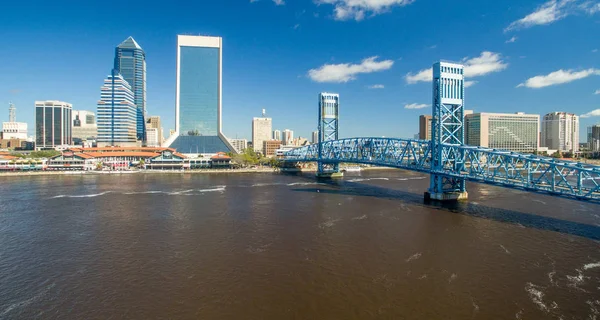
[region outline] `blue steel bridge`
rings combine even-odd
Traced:
[[[469,181],[496,185],[504,187],[573,198],[600,202],[600,166],[594,166],[528,154],[464,145],[464,108],[463,104],[464,90],[463,67],[459,64],[439,62],[433,68],[432,140],[423,140],[388,138],[338,138],[339,121],[339,95],[322,92],[319,96],[319,143],[287,151],[284,157],[286,164],[293,165],[299,162],[318,162],[318,176],[338,176],[340,163],[353,163],[389,167],[421,172],[431,175],[430,186],[425,194],[426,198],[442,201],[466,199],[468,195],[465,186],[465,181]]]

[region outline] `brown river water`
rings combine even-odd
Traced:
[[[429,183],[426,175],[397,170],[349,173],[341,181],[319,182],[310,174],[295,176],[272,174],[125,174],[0,177],[0,319],[600,319],[600,205],[478,184],[467,184],[470,201],[454,205],[424,204],[422,195]]]

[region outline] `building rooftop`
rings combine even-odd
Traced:
[[[117,46],[118,48],[129,49],[136,49],[143,50],[139,44],[133,39],[134,38],[130,36],[120,44]]]

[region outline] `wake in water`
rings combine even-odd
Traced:
[[[191,189],[179,191],[162,191],[158,190],[148,191],[126,192],[108,191],[93,194],[77,195],[58,195],[50,198],[50,199],[65,198],[91,198],[101,196],[108,194],[133,195],[155,194],[174,195],[201,195],[208,192],[224,192],[227,186],[216,186],[218,187],[203,189]]]

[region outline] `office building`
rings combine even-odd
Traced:
[[[595,152],[599,152],[600,150],[600,124],[599,124],[588,127],[587,132],[587,145],[588,149]]]
[[[281,146],[282,142],[279,140],[266,140],[268,141],[263,141],[263,145],[264,155],[268,157],[274,156],[276,152]]]
[[[553,112],[545,115],[542,120],[541,127],[541,142],[542,147],[547,147],[548,149],[557,150],[561,152],[578,152],[579,148],[579,117],[575,114],[563,112]]]
[[[291,145],[293,141],[293,131],[288,129],[286,129],[282,131],[282,137],[281,142],[282,140],[283,145]]]
[[[165,145],[175,149],[182,153],[215,154],[219,152],[236,152],[222,132],[222,37],[217,37],[177,35],[176,95],[176,133],[166,141]]]
[[[161,127],[161,123],[160,116],[152,116],[147,118],[146,125],[146,130],[149,128],[157,129],[156,134],[157,135],[156,140],[158,144],[157,146],[161,146],[164,140],[163,132],[163,128]],[[150,146],[149,143],[148,146]]]
[[[318,143],[318,131],[313,131],[312,134],[312,144],[314,144]]]
[[[532,153],[537,151],[539,146],[539,125],[540,119],[539,115],[527,114],[520,112],[515,114],[499,113],[476,113],[465,116],[465,143],[469,145],[486,147],[496,149],[507,150],[517,152]]]
[[[422,140],[431,140],[432,117],[431,115],[430,115],[420,115],[419,118],[419,139]]]
[[[2,133],[1,135],[2,139],[14,139],[27,140],[27,133],[28,127],[27,123],[17,122],[16,113],[16,109],[13,103],[9,103],[9,122],[2,122]]]
[[[272,124],[272,119],[265,116],[264,109],[263,111],[263,117],[254,117],[252,121],[252,144],[255,152],[259,152],[265,155],[264,142],[271,140]]]
[[[115,146],[125,147],[126,146],[138,146],[137,139],[137,108],[134,102],[134,95],[128,82],[114,69],[112,73],[104,80],[104,84],[101,88],[101,98],[98,102],[97,109],[97,141],[98,147]]]
[[[40,149],[47,148],[53,148],[72,144],[72,105],[65,102],[53,100],[35,102],[36,112],[36,148]]]
[[[273,132],[272,139],[275,140],[280,140],[281,142],[281,131],[279,130],[273,130]]]
[[[96,118],[94,113],[90,111],[82,111],[73,110],[72,113],[73,120],[72,127],[72,131],[73,139],[84,141],[89,140],[95,140],[97,136],[97,129]]]
[[[154,128],[146,127],[146,146],[149,147],[160,147],[159,133],[160,129]]]
[[[242,153],[247,147],[248,143],[247,139],[229,139],[231,145],[235,148],[238,153]]]
[[[134,97],[134,102],[136,106],[136,138],[142,142],[145,138],[145,126],[146,104],[146,59],[144,51],[132,37],[128,37],[127,39],[117,46],[115,50],[114,67],[128,83],[131,87]]]

